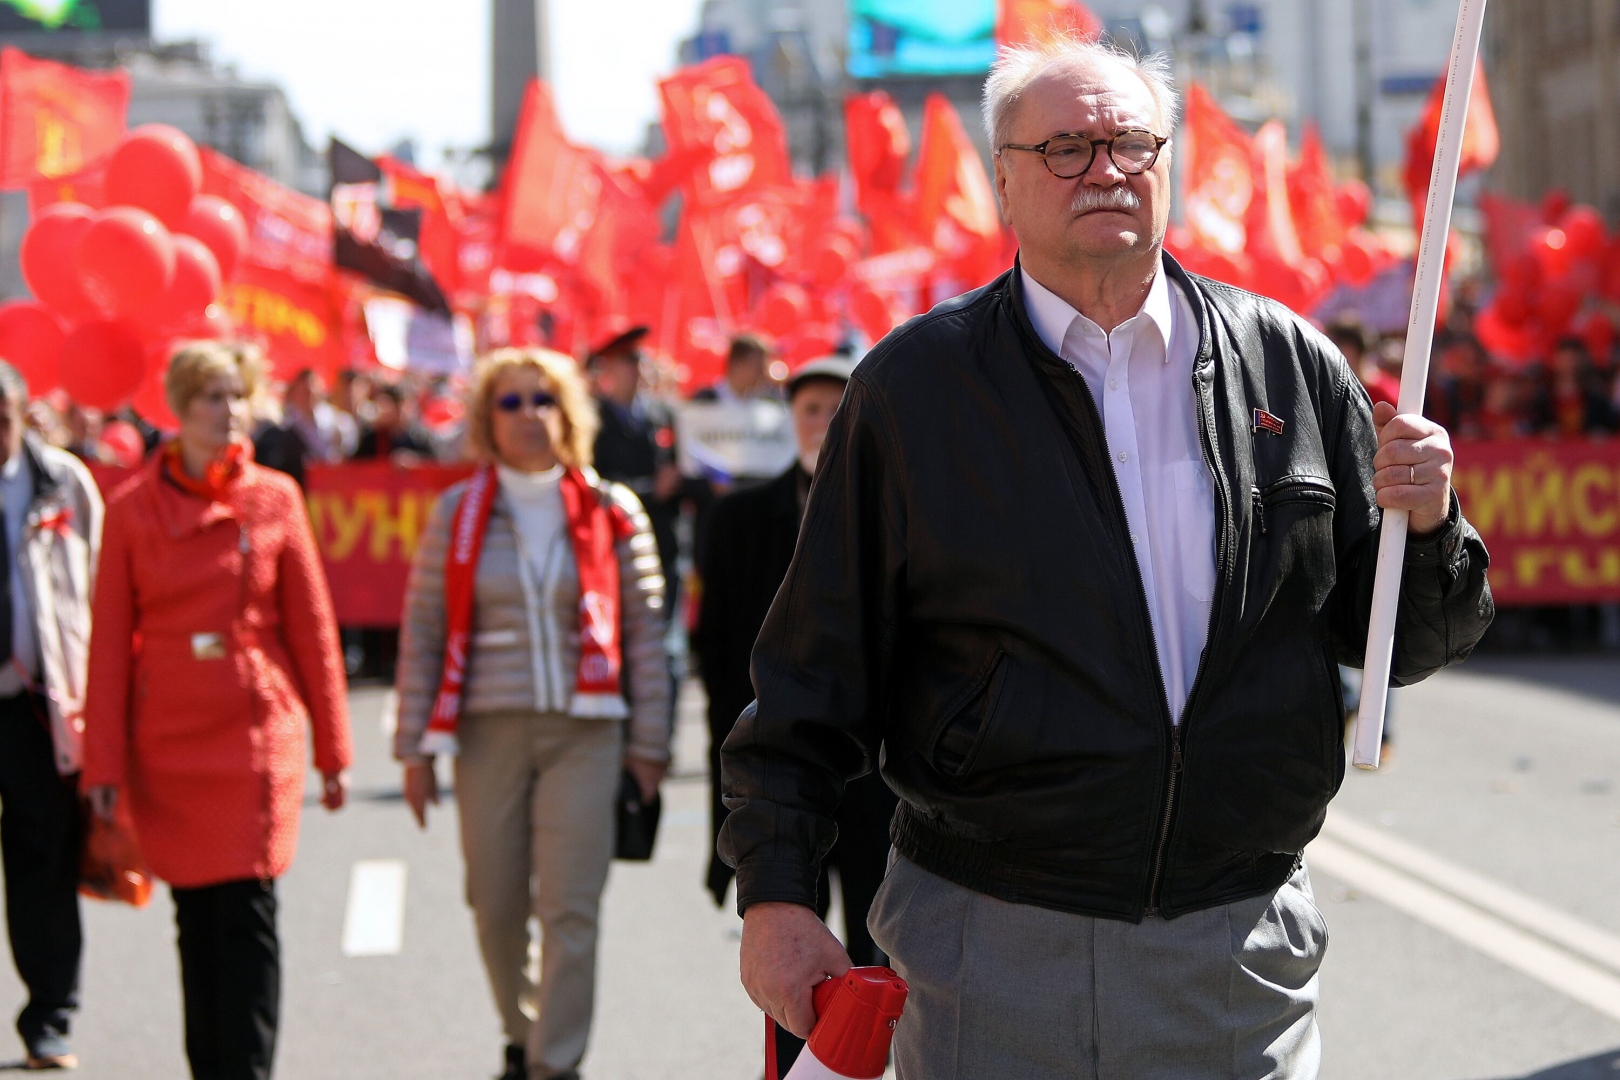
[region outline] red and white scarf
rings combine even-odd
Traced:
[[[601,497],[578,469],[566,469],[560,483],[569,536],[576,562],[579,586],[579,656],[569,714],[578,717],[623,718],[629,714],[621,688],[622,654],[620,636],[620,575],[616,544],[632,534],[635,526],[621,509]],[[444,576],[447,629],[443,670],[439,691],[419,749],[423,754],[456,754],[458,727],[471,644],[476,572],[499,484],[495,468],[487,465],[474,474],[452,520]]]

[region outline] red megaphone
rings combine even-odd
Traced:
[[[894,1029],[901,1015],[909,988],[896,972],[886,967],[851,968],[841,979],[828,979],[815,988],[812,999],[818,1019],[807,1045],[784,1080],[876,1080],[884,1075]],[[767,1077],[774,1079],[774,1028],[767,1019]]]

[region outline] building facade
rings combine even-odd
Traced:
[[[1620,222],[1620,125],[1615,109],[1620,100],[1620,6],[1610,0],[1497,0],[1491,6],[1487,21],[1489,71],[1503,152],[1490,178],[1492,186],[1521,199],[1536,200],[1551,189],[1562,188],[1578,201],[1596,205],[1613,223]]]

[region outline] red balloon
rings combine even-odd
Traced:
[[[241,212],[232,204],[223,198],[206,194],[195,197],[188,210],[179,231],[201,240],[214,253],[223,280],[230,280],[241,260],[246,254],[249,243],[249,232]]]
[[[95,211],[80,203],[56,203],[43,210],[34,220],[21,239],[20,262],[24,279],[35,298],[68,320],[77,320],[97,314],[93,303],[83,290],[76,264],[76,254],[79,242],[95,216]]]
[[[68,335],[61,354],[61,385],[71,398],[83,405],[109,412],[116,410],[140,387],[146,368],[146,351],[136,331],[125,322],[98,318],[84,324]]]
[[[105,188],[108,206],[128,205],[150,211],[166,224],[176,228],[182,224],[192,201],[199,193],[202,180],[201,160],[195,145],[184,133],[168,125],[150,124],[138,127],[125,136],[113,153],[107,165]]]
[[[203,319],[210,305],[216,304],[222,289],[220,268],[211,250],[199,239],[185,235],[174,236],[175,268],[171,284],[159,301],[142,314],[140,321],[143,326],[166,327]]]
[[[138,468],[145,457],[145,442],[139,430],[125,420],[111,420],[104,425],[100,437],[100,443],[105,450],[109,451],[120,467],[130,469]]]
[[[145,210],[123,206],[101,211],[83,232],[75,255],[84,290],[99,307],[114,315],[138,315],[161,300],[171,285],[175,274],[175,248],[172,236],[158,219]]]
[[[1601,259],[1608,245],[1609,239],[1606,223],[1600,212],[1589,205],[1579,204],[1568,208],[1557,225],[1566,235],[1573,259]]]
[[[810,298],[802,287],[788,283],[779,283],[769,288],[759,302],[758,311],[758,323],[763,330],[775,336],[784,337],[794,332],[809,314]]]
[[[31,395],[41,395],[55,388],[59,378],[59,364],[66,333],[55,316],[44,305],[31,301],[10,301],[0,305],[0,358],[12,364],[27,382]]]
[[[174,431],[178,429],[178,421],[168,404],[165,383],[165,377],[168,359],[173,350],[174,343],[169,341],[148,347],[145,364],[146,370],[139,386],[130,400],[130,404],[137,414],[153,426],[164,431]]]
[[[1543,280],[1551,282],[1564,277],[1573,266],[1574,256],[1567,234],[1556,228],[1541,228],[1536,231],[1531,240],[1531,250],[1539,266]]]

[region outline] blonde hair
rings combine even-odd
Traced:
[[[172,354],[165,371],[164,386],[167,403],[176,417],[182,417],[190,403],[202,391],[210,379],[236,375],[241,381],[244,395],[250,403],[256,403],[262,390],[264,367],[262,351],[253,343],[202,340],[181,343]]]
[[[494,390],[501,375],[509,371],[527,369],[536,371],[557,401],[563,430],[561,439],[554,449],[559,460],[571,469],[591,466],[595,438],[601,423],[585,381],[573,359],[559,352],[542,348],[503,348],[490,353],[480,361],[474,371],[468,401],[468,436],[474,452],[482,460],[493,461],[498,458],[493,435]]]
[[[1156,134],[1167,138],[1178,123],[1180,104],[1170,60],[1162,54],[1137,55],[1108,42],[1088,40],[1070,32],[1044,34],[1031,44],[1003,47],[992,64],[984,86],[982,104],[983,119],[993,153],[998,155],[1008,136],[1007,128],[1025,89],[1053,63],[1068,60],[1080,60],[1113,62],[1136,74],[1146,86],[1161,117],[1165,130]]]

